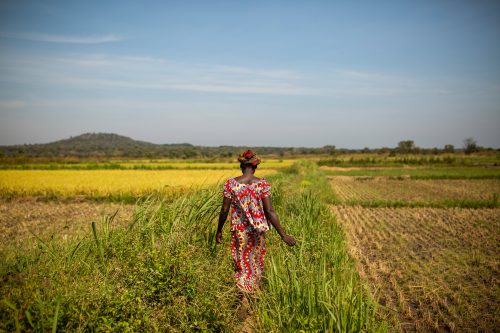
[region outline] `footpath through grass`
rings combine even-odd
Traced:
[[[236,290],[232,276],[232,265],[228,248],[229,231],[225,229],[223,246],[215,246],[216,221],[222,198],[220,186],[168,199],[153,196],[141,201],[130,224],[126,228],[114,226],[112,215],[89,224],[88,234],[63,240],[57,237],[33,238],[21,247],[0,248],[0,331],[156,331],[183,332],[197,331],[230,332],[239,331]],[[273,202],[287,231],[297,237],[298,245],[294,248],[286,247],[272,229],[269,234],[265,285],[262,292],[252,302],[255,331],[267,332],[298,331],[386,331],[386,324],[376,317],[377,308],[364,289],[347,252],[343,235],[326,203],[332,195],[329,184],[313,162],[302,162],[280,174],[270,177],[273,187]]]

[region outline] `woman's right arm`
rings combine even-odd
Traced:
[[[296,245],[296,240],[291,236],[286,234],[285,230],[281,225],[278,217],[272,205],[271,197],[267,196],[262,198],[263,207],[267,219],[274,227],[282,239],[287,245],[292,246]]]
[[[227,197],[224,197],[221,209],[219,216],[218,226],[216,234],[216,242],[219,244],[223,243],[222,242],[222,230],[228,215],[230,209],[231,199]]]

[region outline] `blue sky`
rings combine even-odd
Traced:
[[[0,145],[49,142],[87,132],[112,132],[155,143],[187,142],[200,145],[322,146],[329,144],[347,148],[394,146],[401,140],[410,139],[423,148],[452,144],[460,148],[465,137],[474,137],[481,146],[500,147],[500,3],[493,1],[401,1],[45,1],[0,1]]]

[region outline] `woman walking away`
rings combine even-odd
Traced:
[[[230,178],[225,182],[223,191],[224,197],[222,207],[220,212],[216,240],[219,245],[222,241],[222,230],[228,214],[231,207],[231,238],[230,247],[235,266],[235,277],[238,288],[245,293],[251,293],[259,287],[264,267],[264,257],[266,252],[265,241],[265,232],[269,230],[268,221],[272,224],[285,243],[290,246],[295,245],[296,241],[292,236],[286,234],[273,208],[270,196],[271,192],[271,185],[263,178],[258,178],[254,176],[257,166],[261,161],[252,150],[247,150],[238,157],[240,164],[242,175],[234,178]]]

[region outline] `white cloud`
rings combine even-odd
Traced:
[[[117,42],[123,40],[124,38],[120,36],[114,34],[110,34],[97,36],[77,36],[57,35],[41,33],[17,33],[1,32],[0,37],[33,41],[56,43],[84,44],[100,44],[104,43]]]

